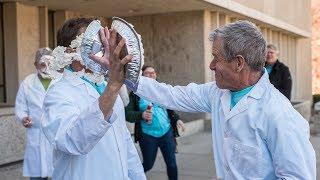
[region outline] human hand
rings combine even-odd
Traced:
[[[145,119],[148,124],[151,123],[152,119],[152,111],[151,110],[147,110],[142,113],[142,118]]]
[[[109,79],[108,84],[116,89],[120,89],[124,82],[125,76],[125,70],[124,66],[129,62],[131,61],[132,57],[132,55],[126,55],[123,59],[121,56],[121,51],[125,44],[125,40],[123,37],[117,45],[117,34],[116,30],[113,29],[109,31],[106,27],[105,29],[101,30],[100,31],[100,35],[101,41],[105,49],[104,51],[104,55],[100,58],[96,56],[92,55],[90,55],[91,60],[92,59],[103,66],[108,67],[109,71],[108,72]],[[110,52],[109,54],[108,56],[108,52]]]
[[[185,125],[182,120],[178,120],[177,123],[177,127],[179,130],[180,128],[182,132],[185,132],[186,128],[185,129]]]
[[[109,56],[110,58],[110,50],[109,52],[110,44],[109,45],[110,34],[109,30],[106,26],[104,29],[100,29],[99,33],[101,42],[103,46],[103,56],[101,57],[97,56],[93,54],[91,54],[89,55],[90,59],[91,59],[98,63],[103,67],[108,69],[110,65]]]
[[[31,118],[27,117],[25,117],[22,119],[22,123],[24,127],[28,128],[32,126],[32,123]]]

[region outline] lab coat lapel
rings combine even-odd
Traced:
[[[94,87],[90,84],[86,82],[85,83],[85,84],[87,92],[90,96],[91,97],[96,99],[99,98],[100,95]]]
[[[100,96],[98,92],[92,87],[92,85],[87,82],[86,82],[82,79],[79,77],[75,75],[70,71],[69,70],[65,70],[64,73],[64,78],[70,82],[72,86],[78,86],[82,85],[84,86],[87,93],[91,97],[96,99]]]
[[[38,74],[35,74],[33,82],[33,85],[31,86],[34,86],[29,88],[34,88],[38,90],[39,92],[44,93],[45,93],[45,90],[41,81],[39,77],[38,78]]]
[[[231,110],[229,116],[225,119],[228,120],[237,115],[248,109],[248,97],[246,96],[242,98]]]
[[[223,90],[223,93],[221,97],[220,98],[220,104],[221,102],[223,112],[225,117],[228,117],[230,113],[230,108],[231,96],[229,91],[227,90]]]
[[[249,105],[249,101],[256,99],[256,100],[261,98],[270,83],[268,76],[268,74],[266,70],[264,70],[264,73],[259,80],[248,94],[249,95],[244,96],[235,106],[235,107],[231,109],[229,116],[226,116],[226,120],[227,120],[243,112],[248,109]]]
[[[62,75],[58,77],[52,79],[49,85],[48,89],[53,85],[59,81],[62,77]]]

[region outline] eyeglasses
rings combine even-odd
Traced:
[[[153,72],[143,72],[144,75],[155,75],[157,73]]]

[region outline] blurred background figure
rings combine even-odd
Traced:
[[[174,180],[178,179],[177,174],[178,174],[175,154],[176,150],[176,142],[175,138],[179,136],[178,128],[184,132],[185,130],[184,123],[179,119],[179,115],[174,112],[174,111],[166,109],[156,104],[153,104],[144,99],[140,98],[132,92],[129,94],[130,102],[126,108],[126,119],[128,122],[135,123],[135,127],[134,132],[135,142],[139,142],[143,158],[143,166],[145,172],[149,171],[153,167],[157,153],[158,147],[160,148],[162,154],[167,167],[167,173],[169,180]],[[157,79],[157,75],[154,68],[151,66],[147,66],[145,65],[142,69],[142,75],[150,78]]]
[[[290,100],[291,98],[292,80],[291,75],[289,69],[285,64],[281,63],[278,59],[278,51],[275,45],[271,44],[267,44],[267,55],[265,67],[266,68],[269,75],[269,79],[270,81],[275,87],[277,89]]]
[[[26,143],[23,166],[23,176],[28,177],[32,180],[47,180],[52,174],[52,155],[53,151],[51,146],[42,132],[40,128],[41,119],[42,113],[42,107],[45,95],[49,87],[53,84],[59,80],[59,78],[51,79],[47,72],[48,64],[50,58],[52,53],[51,49],[47,48],[40,48],[36,53],[34,65],[37,71],[37,72],[26,77],[20,85],[16,98],[15,109],[15,114],[18,121],[27,129],[26,134]]]

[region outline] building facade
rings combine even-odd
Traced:
[[[8,146],[0,146],[0,169],[7,174],[18,174],[23,152],[23,128],[15,123],[12,109],[19,84],[26,76],[34,71],[33,65],[35,53],[38,48],[48,46],[54,49],[56,42],[55,38],[57,30],[64,21],[73,17],[85,16],[98,17],[104,25],[110,25],[110,17],[115,16],[123,17],[135,26],[137,32],[141,34],[145,52],[145,62],[156,67],[159,72],[160,80],[168,83],[184,85],[190,82],[203,83],[213,81],[213,75],[208,67],[211,60],[211,46],[208,37],[213,29],[227,23],[239,20],[249,20],[257,24],[260,28],[268,42],[276,45],[280,51],[279,59],[289,67],[293,78],[292,102],[300,102],[296,107],[307,119],[310,115],[310,107],[312,96],[311,61],[311,17],[310,10],[311,4],[310,0],[202,0],[123,0],[119,1],[105,0],[70,0],[66,1],[58,0],[5,0],[0,2],[0,134],[0,142]],[[190,120],[207,118],[205,114],[195,114],[182,117]]]
[[[312,61],[312,93],[315,94],[320,94],[320,47],[320,28],[319,30],[320,24],[320,0],[312,0],[311,12],[312,14]]]

